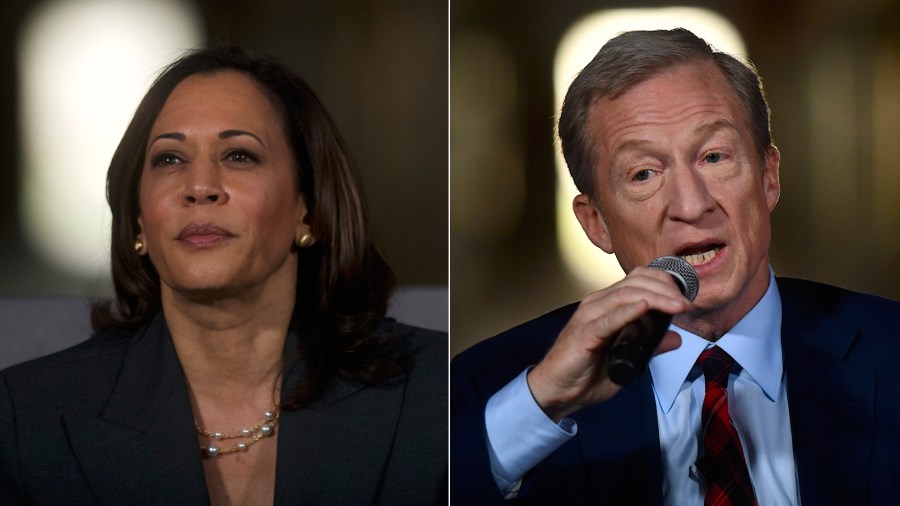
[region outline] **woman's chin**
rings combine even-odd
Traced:
[[[236,283],[232,280],[226,280],[219,278],[209,279],[205,277],[192,277],[188,279],[181,279],[176,283],[169,283],[163,282],[163,286],[168,288],[176,296],[197,303],[206,303],[229,298],[237,296],[246,292],[246,286],[240,283]]]

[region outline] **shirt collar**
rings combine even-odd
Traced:
[[[760,301],[730,330],[714,344],[688,331],[671,324],[670,329],[681,335],[682,345],[677,349],[654,357],[649,365],[657,399],[664,413],[668,413],[700,354],[706,348],[717,345],[731,355],[753,381],[761,387],[768,399],[774,402],[780,387],[783,369],[780,334],[782,311],[781,301],[773,272],[770,267],[769,286]]]

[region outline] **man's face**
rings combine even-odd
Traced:
[[[700,292],[695,302],[702,312],[724,310],[745,313],[759,300],[768,285],[767,254],[771,235],[769,215],[779,197],[778,167],[779,153],[771,146],[762,161],[755,148],[745,114],[738,99],[717,67],[712,62],[696,62],[679,65],[643,81],[614,100],[604,99],[595,103],[589,127],[597,152],[596,178],[600,205],[583,195],[575,199],[574,210],[590,239],[605,251],[614,253],[626,273],[662,255],[682,256],[695,267],[700,279]]]

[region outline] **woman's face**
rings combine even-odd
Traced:
[[[297,189],[294,157],[288,142],[284,121],[263,90],[252,78],[234,71],[223,71],[212,74],[196,74],[183,80],[170,94],[152,128],[148,139],[139,192],[141,211],[138,221],[141,239],[160,277],[163,291],[170,289],[185,295],[217,298],[262,290],[275,283],[295,283],[297,259],[291,248],[296,236],[310,231],[305,223],[306,207]]]

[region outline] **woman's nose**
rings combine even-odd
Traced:
[[[227,201],[228,196],[222,185],[220,169],[215,163],[207,161],[206,162],[194,163],[186,172],[186,178],[183,196],[183,201],[185,205],[223,204]]]

